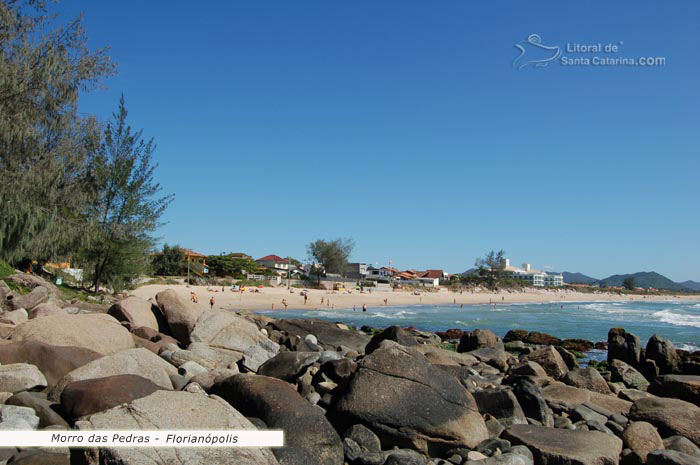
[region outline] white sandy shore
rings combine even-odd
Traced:
[[[216,309],[237,310],[278,310],[285,309],[281,300],[286,299],[289,309],[319,309],[360,307],[365,303],[369,308],[385,305],[384,298],[388,305],[427,305],[509,303],[541,303],[571,301],[657,301],[684,300],[700,302],[700,296],[675,296],[669,295],[659,296],[621,295],[614,293],[587,293],[531,289],[525,292],[510,293],[506,292],[496,293],[455,293],[444,290],[440,292],[424,292],[419,295],[414,295],[407,291],[364,292],[354,291],[351,294],[320,290],[309,290],[309,297],[306,305],[300,289],[274,288],[263,288],[251,293],[249,288],[244,293],[232,292],[230,287],[222,291],[222,287],[217,287],[155,284],[139,287],[129,293],[145,299],[154,298],[157,293],[166,289],[172,289],[188,301],[192,290],[198,295],[199,305],[208,307],[210,298],[214,297]]]

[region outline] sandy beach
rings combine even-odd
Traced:
[[[192,290],[198,295],[198,305],[209,307],[209,298],[214,297],[216,309],[247,311],[260,310],[281,310],[285,308],[281,300],[286,299],[289,309],[315,309],[322,310],[351,308],[356,305],[359,309],[365,303],[369,308],[386,305],[450,305],[528,303],[544,303],[562,301],[657,301],[684,300],[700,302],[700,296],[665,295],[661,296],[621,295],[614,293],[598,293],[594,294],[560,290],[531,289],[527,291],[514,293],[507,292],[493,293],[484,292],[476,293],[467,292],[461,293],[450,292],[444,289],[439,292],[422,292],[419,296],[406,291],[383,291],[342,293],[334,291],[318,290],[309,290],[308,302],[304,303],[304,298],[300,293],[301,289],[281,287],[276,288],[266,287],[252,293],[248,288],[244,293],[232,292],[230,287],[223,290],[219,287],[154,284],[142,286],[128,293],[145,299],[154,298],[157,293],[166,289],[172,289],[188,301]]]

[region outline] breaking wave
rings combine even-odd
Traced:
[[[670,310],[663,310],[652,313],[652,316],[656,317],[659,321],[673,325],[680,326],[687,326],[700,328],[700,315],[691,315],[675,313]]]

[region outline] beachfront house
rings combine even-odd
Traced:
[[[368,273],[368,265],[364,263],[347,263],[344,273],[345,277],[350,279],[363,280],[367,277]]]
[[[551,274],[532,268],[529,263],[525,263],[520,267],[511,266],[509,260],[505,258],[501,264],[501,270],[505,272],[509,277],[520,280],[528,285],[536,287],[555,286],[563,286],[563,275],[553,273]]]
[[[183,249],[183,252],[187,261],[191,263],[199,263],[202,267],[206,267],[206,255],[196,252],[190,249]]]
[[[258,258],[260,259],[254,260],[261,266],[276,273],[282,277],[286,277],[291,268],[294,268],[287,259],[285,259],[273,254]]]
[[[398,270],[391,268],[384,267],[380,268],[369,266],[367,269],[367,274],[365,279],[369,281],[383,282],[386,283],[390,282],[392,278]]]

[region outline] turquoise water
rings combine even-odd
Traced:
[[[370,308],[364,313],[350,309],[269,311],[259,313],[281,318],[317,318],[337,322],[344,322],[359,327],[363,325],[382,327],[394,325],[409,326],[432,331],[454,328],[464,329],[487,328],[502,337],[508,330],[517,328],[545,332],[560,338],[581,338],[593,341],[606,341],[609,328],[620,326],[640,337],[644,346],[652,334],[656,333],[671,340],[679,348],[687,350],[700,350],[700,303],[667,301],[663,302],[560,302],[549,304],[516,304],[491,306],[485,305],[453,306],[394,306]]]

